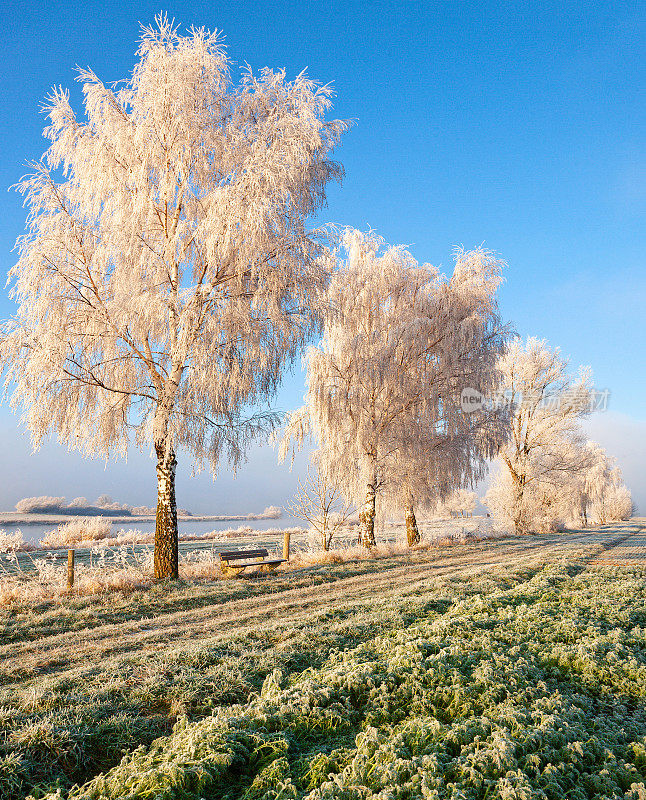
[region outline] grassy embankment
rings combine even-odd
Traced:
[[[646,591],[641,568],[596,568],[585,561],[603,547],[574,536],[497,542],[305,570],[240,581],[156,587],[140,592],[3,610],[2,762],[0,766],[0,795],[9,799],[60,787],[70,797],[211,797],[367,797],[398,786],[392,797],[646,797],[640,785],[646,776]],[[68,789],[112,768],[82,789]]]

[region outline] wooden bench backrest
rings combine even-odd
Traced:
[[[226,560],[226,561],[243,559],[258,558],[263,558],[269,556],[268,550],[264,549],[256,549],[258,550],[240,551],[234,551],[222,552],[219,554],[221,560]]]

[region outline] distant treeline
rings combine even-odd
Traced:
[[[67,504],[65,497],[44,496],[23,498],[15,506],[16,512],[27,514],[59,514],[77,516],[135,516],[154,515],[156,511],[155,507],[139,506],[119,503],[107,494],[103,494],[91,503],[84,497],[77,497]],[[185,516],[193,516],[188,509],[178,509],[178,514]]]

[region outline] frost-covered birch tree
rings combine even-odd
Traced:
[[[315,465],[308,469],[306,478],[298,482],[294,498],[287,506],[287,510],[293,517],[300,518],[308,524],[310,532],[324,551],[328,551],[334,536],[344,527],[351,515],[352,507],[343,497],[338,481],[331,478]]]
[[[609,485],[614,464],[600,445],[595,442],[589,441],[586,445],[588,465],[587,469],[577,474],[572,482],[572,494],[573,516],[578,512],[580,525],[587,526],[592,516],[592,509],[594,504],[599,502],[604,492],[605,488]]]
[[[406,417],[402,414],[403,424],[393,431],[393,438],[397,445],[386,465],[387,479],[382,496],[387,512],[392,515],[403,512],[408,546],[418,543],[421,539],[417,521],[418,510],[434,514],[452,498],[458,496],[465,498],[476,494],[464,488],[475,484],[486,474],[490,461],[507,435],[509,419],[505,409],[485,409],[444,417],[447,403],[440,403],[433,418],[429,414]],[[450,406],[456,403],[456,398],[452,398]]]
[[[297,440],[308,432],[318,444],[317,458],[328,472],[337,476],[346,496],[360,508],[360,541],[367,547],[375,544],[374,526],[377,494],[385,488],[404,505],[411,530],[417,529],[414,516],[415,492],[420,490],[418,476],[438,475],[445,460],[442,482],[443,495],[479,472],[479,459],[493,455],[504,436],[504,422],[499,416],[475,435],[477,415],[471,418],[460,409],[460,391],[468,385],[490,394],[497,384],[496,364],[507,336],[498,316],[495,296],[503,263],[485,251],[458,252],[452,277],[448,281],[432,265],[420,265],[404,247],[388,247],[378,236],[347,229],[341,240],[348,257],[341,261],[328,290],[322,342],[307,351],[307,391],[304,407],[290,416],[284,441]]]
[[[576,465],[576,468],[553,475],[543,471],[538,457],[539,469],[533,463],[523,491],[522,524],[521,530],[547,533],[581,525],[600,524],[629,518],[634,511],[630,491],[624,484],[621,472],[615,461],[597,443],[562,439],[554,444],[553,449],[563,449],[566,455],[560,458]],[[494,475],[494,481],[484,501],[498,519],[513,527],[516,495],[515,483],[509,470],[505,466]]]
[[[589,411],[591,403],[590,370],[582,367],[576,379],[569,374],[567,361],[562,358],[558,349],[550,350],[544,341],[529,337],[526,343],[516,340],[510,343],[498,366],[502,375],[501,393],[513,412],[511,437],[501,450],[499,458],[502,468],[484,500],[496,516],[507,518],[517,533],[523,533],[533,528],[546,528],[546,519],[560,517],[562,510],[547,513],[547,505],[554,505],[576,475],[582,475],[590,464],[579,422]]]
[[[586,442],[586,456],[587,468],[575,476],[571,489],[573,510],[578,511],[579,518],[578,522],[586,526],[591,522],[604,523],[628,518],[631,514],[633,505],[630,492],[624,483],[621,471],[614,458],[608,455],[604,448],[595,442],[590,441]]]
[[[19,186],[29,208],[28,231],[18,242],[20,258],[9,274],[19,310],[3,329],[0,354],[14,408],[21,409],[36,446],[53,430],[62,442],[89,455],[124,454],[130,442],[154,448],[157,460],[158,497],[155,542],[155,576],[177,576],[176,453],[180,447],[215,471],[221,455],[235,468],[249,439],[273,421],[263,414],[249,417],[245,409],[265,401],[277,387],[283,365],[298,354],[315,326],[311,305],[327,281],[318,236],[306,229],[306,218],[324,203],[327,182],[341,177],[341,169],[329,156],[346,123],[324,120],[331,93],[302,74],[290,82],[283,71],[244,71],[238,84],[232,80],[229,61],[217,35],[199,28],[182,35],[163,17],[144,30],[131,78],[108,87],[90,70],[81,70],[85,116],[78,120],[66,91],[55,89],[47,101],[49,149]]]
[[[605,524],[609,522],[629,519],[635,511],[635,507],[630,491],[623,481],[623,477],[620,468],[615,466],[610,472],[607,482],[597,500],[593,503],[592,510],[593,517],[599,524]]]
[[[438,505],[437,512],[442,515],[446,515],[451,517],[466,516],[472,515],[475,510],[477,502],[477,495],[474,491],[470,491],[463,489],[458,489]]]

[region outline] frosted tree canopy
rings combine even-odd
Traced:
[[[19,314],[4,329],[1,358],[8,364],[13,406],[21,407],[36,444],[52,428],[67,445],[93,453],[123,452],[132,433],[138,441],[182,445],[214,468],[223,444],[234,463],[241,454],[237,424],[244,404],[261,402],[276,386],[284,360],[294,357],[314,326],[310,306],[327,279],[317,235],[306,230],[305,218],[325,202],[325,184],[343,173],[328,156],[346,124],[322,119],[330,104],[330,91],[301,75],[289,82],[283,71],[244,72],[238,86],[232,80],[229,62],[216,34],[194,29],[184,38],[161,17],[157,27],[144,29],[132,78],[108,88],[91,70],[79,70],[86,116],[77,120],[66,90],[56,89],[47,100],[49,150],[19,186],[29,209],[29,230],[19,241],[20,259],[10,273]]]
[[[183,37],[161,16],[154,27],[144,29],[132,77],[110,88],[90,70],[78,70],[84,98],[84,118],[76,118],[67,90],[55,89],[47,101],[49,149],[18,186],[29,209],[28,232],[18,241],[19,261],[9,273],[18,314],[3,328],[0,349],[14,408],[20,409],[36,445],[52,430],[67,446],[92,454],[125,453],[130,442],[153,445],[158,459],[158,503],[176,534],[174,487],[176,448],[186,448],[197,467],[206,462],[214,473],[222,453],[234,469],[249,439],[274,424],[273,416],[261,412],[249,418],[246,407],[261,406],[276,389],[284,365],[296,356],[317,326],[316,304],[329,276],[320,235],[306,227],[306,218],[325,203],[325,184],[342,177],[342,168],[329,157],[347,123],[324,120],[332,92],[302,74],[289,82],[284,71],[246,69],[236,84],[218,34],[193,28]]]
[[[499,319],[496,295],[504,262],[485,250],[457,251],[453,273],[448,279],[430,264],[420,265],[404,246],[389,246],[377,235],[346,229],[340,242],[347,258],[341,260],[327,291],[324,336],[319,346],[309,348],[306,358],[308,386],[304,406],[289,417],[281,455],[308,433],[318,442],[317,460],[320,467],[339,481],[347,498],[365,505],[371,522],[364,543],[372,543],[375,495],[384,490],[402,504],[433,500],[480,477],[506,434],[506,414],[481,412],[467,416],[460,407],[460,392],[471,385],[490,395],[498,386],[497,362],[509,333]]]

